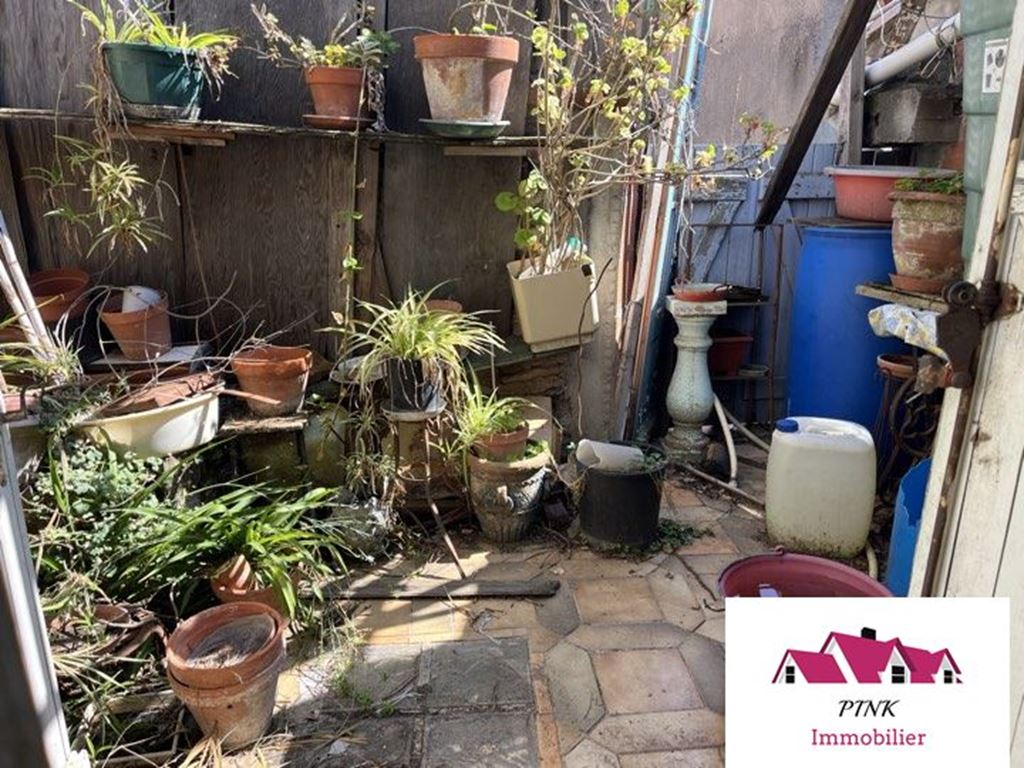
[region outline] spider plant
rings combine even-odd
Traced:
[[[483,444],[487,438],[502,435],[510,435],[525,427],[524,410],[529,404],[525,399],[516,397],[500,397],[496,389],[489,394],[484,393],[478,382],[474,380],[467,388],[466,395],[455,412],[455,432],[457,449],[464,452],[477,448],[489,452]],[[526,441],[526,435],[524,432],[513,453],[521,453]]]
[[[357,370],[356,379],[366,389],[383,369],[387,371],[389,387],[394,404],[397,386],[405,386],[410,377],[417,379],[417,387],[425,383],[458,401],[465,388],[463,354],[486,354],[505,349],[504,342],[482,318],[483,313],[453,313],[432,311],[427,303],[435,289],[422,293],[409,289],[401,303],[378,304],[358,302],[368,319],[355,322],[355,330],[351,332],[354,345],[363,355]]]

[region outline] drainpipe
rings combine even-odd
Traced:
[[[681,199],[675,186],[671,186],[667,191],[666,209],[668,214],[662,228],[658,248],[658,254],[651,283],[656,291],[650,305],[648,341],[645,352],[645,361],[640,379],[639,394],[634,421],[634,429],[641,427],[650,395],[650,385],[653,379],[660,334],[652,332],[664,307],[660,297],[667,294],[671,280],[670,267],[674,253],[679,227],[679,204]],[[688,48],[683,71],[682,84],[689,89],[687,96],[680,101],[677,112],[672,157],[672,162],[682,162],[686,148],[686,137],[698,103],[701,75],[703,68],[713,12],[714,0],[707,0],[699,5],[692,22],[691,44]]]
[[[926,32],[890,54],[868,65],[865,70],[865,86],[869,87],[882,83],[903,71],[930,58],[944,47],[951,45],[961,36],[961,19],[959,13],[943,21],[937,30]]]

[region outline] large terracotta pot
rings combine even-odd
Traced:
[[[480,121],[497,122],[502,120],[511,81],[512,72],[519,58],[519,41],[509,37],[481,35],[429,34],[413,37],[415,55],[421,64],[431,116],[434,120],[457,121]]]
[[[521,456],[525,450],[529,434],[529,425],[524,421],[519,428],[508,432],[498,432],[483,436],[473,444],[474,451],[482,458],[492,461],[506,461]]]
[[[321,66],[316,66],[305,69],[305,77],[312,96],[316,113],[323,116],[351,119],[353,128],[359,120],[368,116],[366,105],[366,87],[364,83],[364,70],[360,68]],[[362,104],[360,98],[363,94]]]
[[[167,663],[168,679],[174,693],[184,702],[206,736],[220,739],[225,749],[234,749],[254,742],[266,732],[273,714],[278,678],[285,661],[284,619],[274,610],[260,604],[238,603],[215,607],[199,613],[182,623],[169,638],[167,646]]]
[[[893,205],[893,251],[898,276],[920,280],[930,281],[937,290],[960,278],[963,268],[961,249],[964,228],[965,196],[933,193],[896,191],[890,195]]]
[[[533,457],[507,462],[491,461],[475,456],[471,452],[467,456],[467,465],[469,476],[469,491],[473,509],[487,538],[498,543],[507,543],[522,540],[538,515],[546,480],[551,472],[552,457],[546,450]]]
[[[44,323],[54,323],[67,313],[70,318],[80,317],[85,311],[87,302],[81,299],[90,282],[90,275],[81,269],[67,268],[44,270],[33,273],[27,279],[29,288],[39,307],[40,314]]]
[[[105,303],[101,313],[101,318],[113,335],[123,355],[130,360],[147,361],[154,360],[172,348],[172,341],[166,293],[161,293],[160,300],[155,304],[137,311],[129,312],[121,312],[122,295],[113,296]]]
[[[298,347],[266,346],[237,353],[232,360],[232,368],[243,390],[278,402],[274,404],[252,400],[247,401],[250,408],[256,415],[267,417],[295,413],[301,408],[312,362],[312,352]]]

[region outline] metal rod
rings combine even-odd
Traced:
[[[679,466],[686,471],[703,480],[709,482],[738,497],[764,508],[764,501],[736,487],[730,485],[700,470],[688,463],[684,463]]]

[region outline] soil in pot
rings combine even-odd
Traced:
[[[473,451],[480,457],[490,461],[508,461],[522,457],[526,449],[529,432],[529,425],[524,421],[517,429],[507,432],[497,432],[482,437],[473,443]]]
[[[142,116],[155,117],[160,115],[148,111],[146,107],[167,111],[169,116],[191,119],[198,118],[203,95],[204,79],[201,65],[195,50],[133,42],[107,42],[101,47],[111,79],[127,111]]]
[[[451,121],[479,121],[498,122],[502,120],[513,70],[519,58],[519,43],[515,38],[487,35],[428,34],[413,37],[415,56],[420,61],[431,115],[434,120]]]
[[[159,302],[141,310],[130,312],[121,312],[122,296],[117,294],[108,299],[101,310],[101,318],[114,337],[122,354],[130,360],[145,361],[154,360],[172,348],[172,341],[166,294],[161,292]]]
[[[946,285],[960,278],[964,267],[961,252],[965,214],[965,196],[913,191],[895,191],[889,196],[893,203],[893,252],[897,273],[902,277],[931,281],[932,285],[938,285],[938,290],[927,292],[939,292]]]
[[[657,539],[662,487],[667,460],[661,453],[646,450],[644,466],[636,470],[626,471],[609,471],[577,464],[582,487],[579,503],[580,526],[584,537],[593,545],[600,548],[625,548],[644,549]]]
[[[257,675],[270,665],[285,648],[284,634],[287,624],[281,614],[267,605],[250,602],[238,602],[205,610],[184,621],[167,641],[166,657],[168,670],[178,682],[196,689],[212,689],[233,686]]]
[[[247,404],[254,414],[263,417],[280,416],[297,412],[302,406],[313,358],[312,351],[297,347],[265,346],[237,353],[232,359],[232,369],[244,391],[276,401],[277,404],[254,400],[247,400]]]
[[[72,268],[44,270],[30,274],[27,280],[29,288],[39,307],[40,315],[45,323],[55,323],[66,314],[71,318],[76,318],[84,314],[87,304],[86,300],[81,300],[90,282],[90,275],[83,270]]]
[[[428,370],[428,366],[419,360],[389,359],[385,367],[389,399],[388,410],[395,412],[430,412],[438,409],[440,397],[439,385],[436,374]]]
[[[364,81],[364,70],[360,68],[323,66],[316,66],[305,69],[305,78],[313,100],[316,114],[323,117],[339,118],[334,127],[353,129],[370,117],[366,106],[366,85]]]

